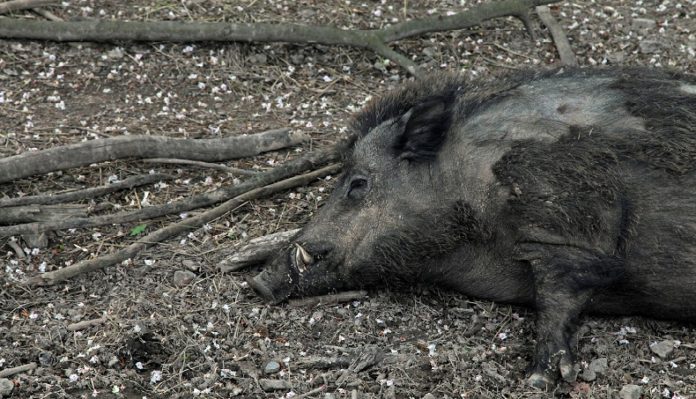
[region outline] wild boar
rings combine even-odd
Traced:
[[[344,151],[344,172],[327,202],[293,240],[293,245],[267,264],[266,269],[249,282],[264,299],[277,304],[291,296],[315,295],[334,290],[378,286],[401,287],[418,281],[449,288],[470,296],[532,307],[536,310],[537,343],[528,383],[541,388],[554,384],[558,376],[571,380],[576,376],[571,345],[581,314],[634,315],[696,321],[696,76],[657,69],[565,69],[541,72],[523,72],[485,82],[468,80],[459,76],[438,74],[409,84],[374,101],[356,116],[353,129],[356,138]]]

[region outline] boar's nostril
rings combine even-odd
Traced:
[[[302,273],[307,270],[305,269],[314,262],[314,258],[299,244],[296,243],[295,258],[295,263],[297,267],[299,272]]]

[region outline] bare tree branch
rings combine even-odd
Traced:
[[[19,224],[12,226],[0,226],[0,237],[7,236],[30,234],[35,234],[46,231],[59,230],[73,228],[84,228],[112,224],[121,224],[143,220],[171,214],[177,214],[199,208],[210,206],[242,194],[251,189],[273,183],[279,180],[285,179],[324,164],[336,161],[338,157],[338,153],[334,148],[329,151],[317,152],[274,168],[266,172],[261,173],[238,185],[223,187],[208,193],[201,194],[182,200],[158,206],[152,206],[137,210],[84,218],[74,218],[47,222]]]
[[[166,174],[154,173],[156,174],[150,174],[134,176],[129,177],[121,181],[97,187],[63,193],[0,199],[0,208],[6,207],[41,204],[47,205],[73,202],[89,198],[93,198],[117,191],[130,189],[136,187],[172,179],[174,177]]]
[[[34,8],[57,3],[59,2],[56,0],[14,0],[10,1],[0,2],[0,14],[8,13],[8,12],[21,10]]]
[[[38,275],[28,280],[29,285],[51,285],[84,273],[101,269],[131,258],[141,251],[157,243],[174,236],[197,228],[208,222],[221,216],[250,200],[265,196],[294,187],[307,184],[328,174],[334,173],[340,170],[340,165],[334,164],[306,174],[292,177],[263,187],[255,188],[227,201],[219,206],[174,224],[169,225],[145,236],[125,248],[102,257],[86,260],[64,268]]]
[[[528,15],[532,7],[554,3],[560,0],[503,0],[480,4],[462,12],[449,16],[435,16],[398,23],[380,30],[352,30],[323,26],[312,26],[284,23],[258,23],[254,24],[177,22],[169,21],[116,21],[106,20],[63,22],[0,19],[0,38],[70,41],[143,41],[188,42],[209,41],[317,43],[328,45],[343,45],[368,49],[389,59],[417,76],[418,72],[416,65],[405,56],[388,47],[387,43],[427,33],[464,29],[494,18],[512,16],[522,20],[528,32],[532,33]]]
[[[551,14],[549,7],[545,6],[539,6],[535,8],[540,19],[549,30],[556,46],[562,64],[568,66],[577,66],[577,61],[566,35],[559,23]]]
[[[306,139],[306,135],[290,133],[289,129],[277,129],[251,135],[226,137],[213,139],[177,139],[160,136],[145,136],[141,135],[125,136],[94,140],[40,151],[27,152],[17,155],[0,159],[0,183],[35,175],[100,162],[128,158],[175,158],[208,161],[220,161],[257,155],[262,152],[274,150],[297,144]]]
[[[38,222],[36,223],[45,222],[58,221],[71,218],[83,218],[87,216],[87,207],[83,205],[73,204],[61,204],[59,205],[28,205],[2,208],[0,212],[0,225],[6,225],[23,223]]]
[[[323,305],[329,305],[361,299],[367,296],[367,291],[362,290],[358,291],[347,291],[334,294],[294,299],[288,302],[289,306],[296,307]]]

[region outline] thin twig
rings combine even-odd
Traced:
[[[91,188],[56,194],[42,195],[0,199],[0,208],[15,206],[40,204],[47,205],[73,202],[105,195],[120,190],[127,190],[136,187],[173,179],[173,176],[165,174],[149,174],[143,175],[132,176],[120,181],[98,187]]]
[[[306,174],[289,178],[263,187],[253,189],[225,202],[219,206],[174,224],[169,225],[143,237],[126,247],[120,250],[101,257],[86,260],[64,268],[38,275],[28,280],[29,285],[51,285],[87,272],[98,270],[132,258],[143,250],[157,243],[177,235],[197,228],[210,221],[215,219],[236,208],[247,201],[269,195],[290,188],[310,183],[316,179],[340,170],[340,165],[334,164]]]
[[[25,253],[21,247],[18,242],[13,239],[12,239],[10,240],[9,240],[8,244],[13,250],[19,259],[27,259],[28,255]]]
[[[293,397],[298,399],[305,398],[309,396],[317,394],[326,390],[328,386],[324,385],[322,385],[318,387],[303,394],[298,395]]]
[[[37,364],[33,362],[31,363],[11,368],[8,368],[0,371],[0,378],[3,378],[11,376],[20,373],[32,370],[37,368]]]
[[[104,323],[108,319],[105,317],[100,317],[100,318],[88,320],[83,321],[71,324],[67,326],[67,330],[72,331],[78,331],[94,326],[99,325]]]
[[[359,291],[349,291],[326,295],[310,297],[298,299],[293,299],[288,302],[289,306],[296,307],[302,307],[320,305],[331,305],[339,303],[351,301],[363,298],[367,296],[367,291],[361,290]]]
[[[214,163],[184,159],[164,158],[148,158],[141,161],[148,163],[180,164],[198,166],[204,168],[219,170],[225,172],[235,175],[244,175],[251,176],[260,173],[256,171],[247,170]]]
[[[0,15],[11,11],[15,11],[34,8],[57,3],[59,2],[56,0],[11,0],[11,1],[0,2]]]
[[[536,10],[539,17],[549,30],[558,51],[560,59],[562,64],[568,66],[577,66],[577,61],[566,35],[564,31],[556,19],[551,14],[549,7],[545,6],[537,6]]]
[[[59,22],[60,21],[64,21],[63,19],[54,14],[50,11],[43,8],[33,8],[32,11],[37,14],[47,19],[47,20]]]

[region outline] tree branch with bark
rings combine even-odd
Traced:
[[[166,21],[124,21],[102,20],[60,22],[8,18],[0,19],[0,38],[63,41],[95,41],[99,42],[130,41],[193,42],[210,41],[259,43],[264,42],[310,43],[330,45],[343,45],[370,50],[394,62],[416,77],[421,73],[418,67],[411,59],[388,46],[391,42],[430,33],[465,29],[495,18],[511,16],[521,20],[529,33],[533,35],[529,15],[531,8],[558,2],[560,0],[502,0],[480,4],[450,16],[435,16],[398,23],[382,29],[367,30],[347,29],[325,26],[312,26],[288,23],[213,23]]]

